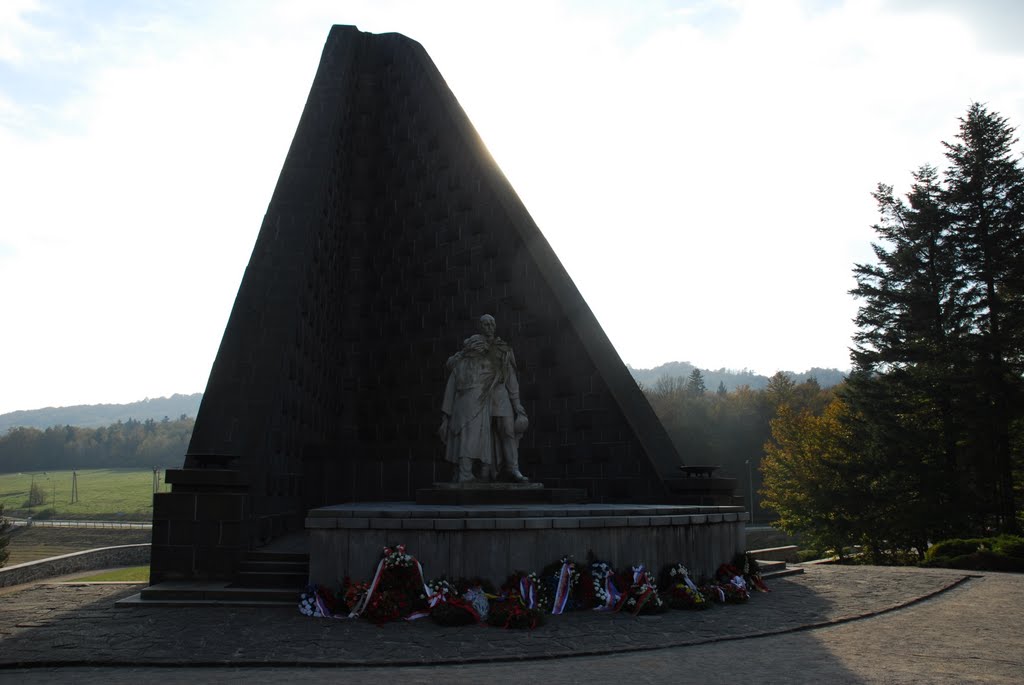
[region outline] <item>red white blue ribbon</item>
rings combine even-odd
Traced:
[[[559,580],[554,599],[553,606],[551,611],[552,615],[559,615],[563,613],[567,604],[570,588],[571,573],[573,564],[567,561],[563,563],[559,576]]]
[[[524,604],[528,609],[532,609],[536,608],[536,586],[528,576],[523,576],[519,582],[520,595]]]
[[[314,601],[317,610],[321,616],[331,618],[340,618],[339,616],[335,616],[327,607],[326,603],[322,596],[319,588],[314,589]]]
[[[377,588],[386,560],[382,559],[379,562],[372,581],[366,593],[353,610],[349,614],[349,618],[358,618],[365,609]]]
[[[604,586],[606,597],[605,605],[599,609],[606,610],[617,610],[623,595],[618,589],[614,582],[613,574],[609,572],[606,576]]]

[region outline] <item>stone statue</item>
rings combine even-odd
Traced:
[[[479,481],[488,482],[501,479],[524,483],[529,481],[518,469],[518,444],[528,425],[528,419],[520,400],[516,364],[511,346],[495,335],[496,325],[494,317],[484,314],[479,321],[480,333],[465,340],[463,348],[448,359],[446,364],[449,374],[442,406],[442,422],[438,432],[446,446],[445,459],[457,465],[455,482],[466,483]],[[475,465],[479,475],[473,474]]]

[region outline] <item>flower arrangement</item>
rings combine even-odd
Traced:
[[[555,615],[561,614],[565,611],[581,608],[581,603],[577,591],[580,584],[580,571],[572,556],[567,554],[557,562],[547,565],[542,571],[540,575],[541,580],[547,587],[551,597],[550,612]]]
[[[644,614],[654,614],[664,612],[667,608],[658,593],[656,584],[643,564],[632,567],[632,582],[621,606],[623,610],[629,611],[635,615]]]
[[[299,611],[305,615],[317,618],[329,618],[348,612],[343,599],[338,598],[330,588],[316,585],[309,585],[299,597]]]
[[[726,597],[724,589],[718,584],[714,582],[708,581],[699,586],[699,592],[713,603],[726,603]]]
[[[532,629],[544,623],[545,611],[538,608],[528,608],[517,591],[513,591],[500,597],[491,603],[487,623],[492,626],[514,629]]]
[[[515,629],[532,629],[542,624],[552,598],[550,586],[542,581],[541,576],[533,572],[515,571],[502,585],[500,593],[491,599],[487,624],[494,626]]]
[[[596,610],[617,610],[623,595],[616,580],[616,575],[611,565],[603,561],[595,560],[590,565],[591,586],[593,594],[593,605]]]
[[[425,596],[430,591],[424,584],[420,564],[406,552],[404,545],[399,545],[394,548],[385,547],[373,579],[363,593],[356,588],[351,594],[352,603],[348,603],[350,592],[346,589],[346,602],[351,607],[350,618],[363,617],[376,623],[382,623],[402,618],[417,618],[427,615],[427,601]]]
[[[742,553],[737,555],[733,562],[733,566],[741,566],[743,578],[746,582],[748,589],[760,592],[770,592],[770,591],[763,579],[759,564],[746,553]]]
[[[430,606],[429,614],[432,620],[441,625],[450,626],[466,625],[486,621],[489,614],[489,596],[494,596],[484,588],[487,583],[478,579],[451,582],[443,578],[429,582],[427,588],[429,592],[424,598]]]
[[[369,588],[369,582],[354,582],[346,576],[342,584],[341,597],[345,609],[352,611],[364,598]]]
[[[401,545],[385,547],[371,582],[354,582],[346,576],[337,594],[322,586],[309,585],[300,597],[299,611],[306,616],[364,618],[379,623],[401,619],[408,620],[428,616],[441,625],[487,624],[506,628],[531,629],[543,624],[546,613],[558,614],[571,609],[591,608],[609,611],[627,611],[635,615],[660,613],[668,609],[706,609],[713,603],[738,603],[747,601],[752,587],[766,592],[755,562],[745,555],[719,567],[714,580],[697,587],[683,563],[669,564],[662,569],[657,583],[643,564],[616,573],[610,563],[592,559],[582,566],[568,555],[548,565],[539,573],[518,571],[509,576],[498,594],[486,580],[437,578],[425,584],[421,564]],[[658,584],[665,590],[659,594]]]
[[[724,596],[724,601],[728,603],[741,603],[749,600],[749,593],[746,582],[740,569],[731,564],[722,564],[716,572],[716,583]]]
[[[502,594],[506,596],[514,594],[518,597],[520,602],[528,609],[534,609],[544,612],[550,607],[553,594],[550,586],[542,581],[536,572],[515,571],[502,586]]]
[[[318,592],[318,586],[310,584],[300,596],[299,607],[299,611],[304,615],[314,617],[323,617],[326,616],[319,605],[317,594]]]
[[[660,578],[661,585],[665,589],[663,593],[663,599],[668,606],[673,609],[679,609],[700,610],[709,608],[712,604],[699,589],[689,576],[689,571],[682,563],[676,563],[663,568]]]

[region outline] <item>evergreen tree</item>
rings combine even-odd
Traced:
[[[935,167],[923,166],[914,175],[915,181],[906,203],[894,197],[891,187],[880,184],[874,195],[879,208],[880,222],[873,227],[882,241],[872,245],[878,264],[856,264],[854,271],[858,286],[850,293],[864,301],[855,320],[859,328],[851,355],[855,371],[850,377],[843,396],[856,413],[875,428],[867,433],[876,439],[871,445],[883,464],[888,454],[888,470],[899,468],[909,480],[930,480],[925,473],[934,475],[934,487],[925,489],[929,502],[923,506],[932,512],[935,530],[946,532],[958,526],[949,519],[965,514],[960,494],[963,482],[957,467],[957,447],[963,432],[954,406],[964,387],[964,361],[961,342],[969,324],[957,278],[956,259],[949,240],[949,221],[941,201],[941,192]]]
[[[1024,416],[1021,390],[1024,367],[1024,187],[1024,169],[1010,147],[1018,142],[1006,119],[975,102],[961,120],[957,143],[944,143],[949,166],[944,200],[951,219],[951,241],[956,251],[962,287],[972,317],[968,348],[976,357],[977,405],[972,413],[972,433],[980,438],[976,453],[984,456],[979,466],[992,491],[995,517],[1003,531],[1017,530],[1013,478],[1014,456],[1013,425]]]
[[[1024,170],[1009,149],[1016,141],[1006,120],[975,103],[961,122],[956,144],[945,144],[949,164],[943,185],[934,167],[920,167],[906,202],[895,198],[890,186],[880,185],[875,195],[882,220],[874,227],[881,241],[873,246],[877,264],[854,266],[857,287],[851,293],[863,301],[856,319],[858,329],[851,354],[855,369],[843,393],[852,422],[861,422],[862,449],[873,453],[875,469],[902,473],[907,483],[906,500],[915,499],[931,525],[930,536],[951,532],[970,533],[994,523],[1008,532],[1015,529],[1014,464],[1020,460],[1020,427],[1024,414],[1021,389],[1024,358]]]
[[[705,381],[702,372],[695,367],[687,379],[685,387],[686,393],[692,397],[699,397],[704,395],[706,391]]]

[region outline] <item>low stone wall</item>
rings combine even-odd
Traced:
[[[142,543],[93,549],[24,563],[8,567],[0,568],[0,587],[6,587],[52,577],[97,569],[125,566],[136,566],[150,563],[150,543]]]
[[[536,571],[567,553],[582,561],[592,554],[619,567],[643,562],[656,571],[665,563],[685,562],[695,577],[711,576],[719,565],[744,549],[746,512],[739,507],[660,506],[646,505],[528,505],[499,507],[473,506],[430,506],[397,503],[339,505],[310,511],[306,520],[310,543],[310,582],[332,586],[345,576],[366,580],[372,574],[384,546],[402,543],[422,564],[428,576],[484,577],[499,585],[514,570]]]

